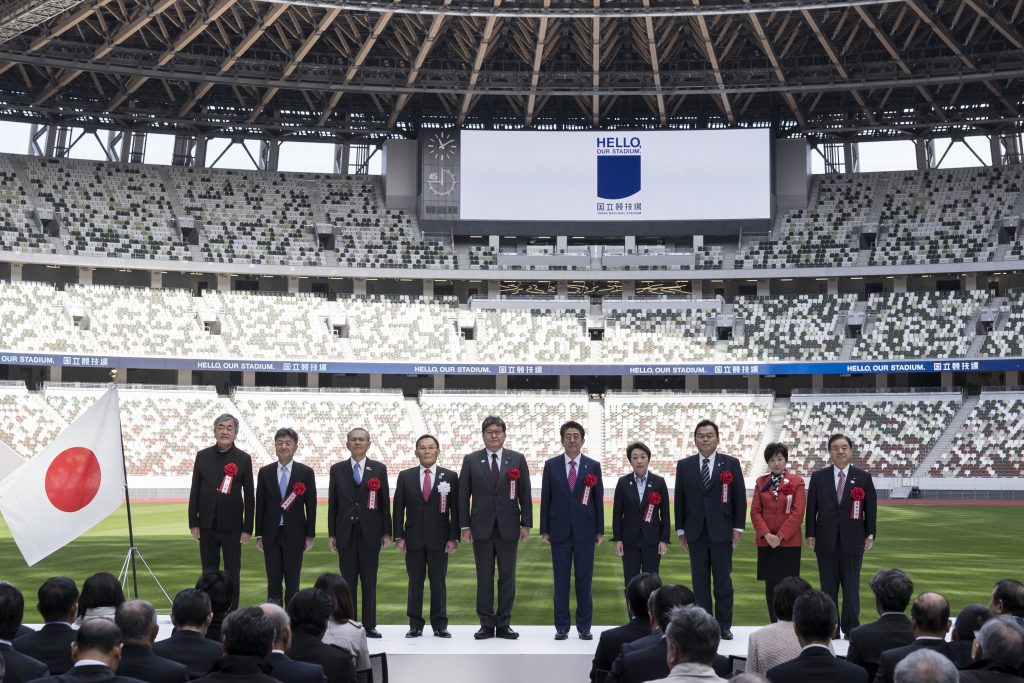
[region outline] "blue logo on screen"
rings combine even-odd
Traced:
[[[620,199],[632,196],[641,190],[641,145],[639,137],[599,137],[596,141],[597,169],[597,197],[604,199]]]

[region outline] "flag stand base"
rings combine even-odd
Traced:
[[[170,605],[174,603],[162,585],[154,572],[142,554],[138,547],[131,546],[128,550],[120,571],[118,577],[120,583],[126,590],[129,576],[129,567],[131,571],[134,579],[135,567],[134,558],[136,557],[140,560],[149,574]]]

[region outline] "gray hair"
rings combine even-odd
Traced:
[[[975,641],[981,649],[983,659],[1014,670],[1018,669],[1024,659],[1024,630],[1007,617],[999,617],[988,620],[976,633]]]
[[[694,605],[687,605],[673,608],[666,635],[668,643],[675,649],[679,663],[697,663],[710,666],[713,662],[720,643],[720,627],[717,621],[701,607]]]
[[[731,683],[769,683],[769,680],[764,675],[753,672],[742,672],[730,679]]]
[[[290,629],[290,621],[287,613],[282,607],[273,603],[264,603],[258,606],[274,625],[275,634],[274,639],[275,644],[282,641],[286,632]]]
[[[359,431],[365,433],[368,439],[372,438],[369,432],[366,428],[361,427],[357,427],[350,430],[346,434],[346,441],[350,437],[352,433]]]
[[[896,666],[894,673],[894,683],[957,683],[959,679],[956,665],[945,656],[931,649],[922,648],[913,652],[902,659]]]
[[[215,420],[213,424],[214,428],[220,423],[226,421],[231,421],[234,425],[236,433],[239,427],[239,421],[233,414],[225,413],[218,416]]]
[[[120,629],[125,641],[148,641],[157,622],[155,608],[150,602],[140,599],[126,601],[118,606],[115,615],[115,622]]]

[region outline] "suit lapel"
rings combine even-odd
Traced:
[[[492,490],[497,491],[497,486],[493,480],[490,467],[488,451],[485,449],[479,451],[479,467],[486,481],[490,483]],[[501,475],[499,470],[499,483],[501,479]],[[505,456],[504,450],[502,453],[503,460]]]
[[[639,493],[639,489],[636,483],[635,473],[630,473],[629,476],[627,489],[638,508],[642,507]],[[651,483],[651,476],[648,472],[647,479],[647,487],[650,487]]]

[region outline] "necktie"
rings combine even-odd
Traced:
[[[491,473],[494,485],[497,486],[499,478],[499,470],[496,452],[491,454],[492,459],[491,462]]]
[[[361,484],[361,478],[360,465],[356,462],[353,467],[353,475],[355,483],[357,486]]]
[[[837,500],[840,504],[842,501],[843,492],[845,485],[845,477],[844,473],[840,470],[838,478],[837,491]]]
[[[288,469],[287,467],[280,468],[279,481],[279,488],[282,499],[284,498],[286,493],[289,476]]]
[[[424,473],[422,489],[422,495],[424,502],[429,501],[432,485],[431,480],[431,476],[429,468],[424,470]]]
[[[702,457],[701,476],[703,488],[705,492],[709,491],[711,486],[711,481],[709,467],[709,458]]]
[[[576,464],[574,460],[570,460],[570,467],[568,475],[568,482],[570,493],[574,491],[577,475],[576,468]]]

